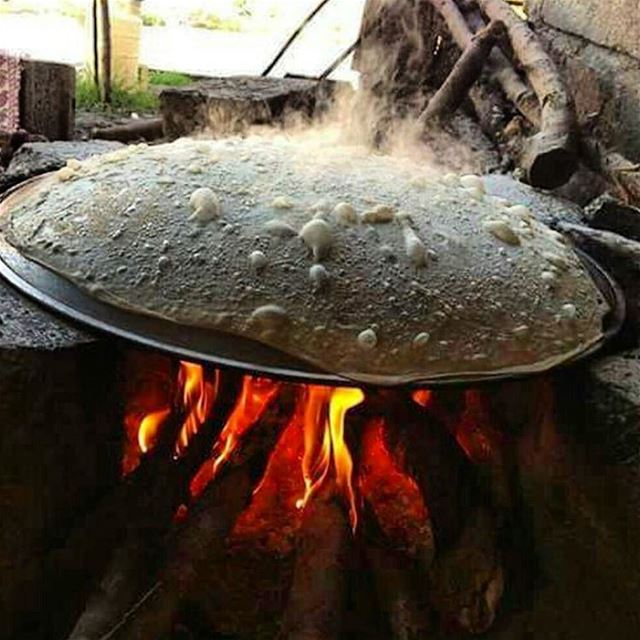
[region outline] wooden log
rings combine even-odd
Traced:
[[[347,593],[347,574],[352,537],[347,513],[344,507],[329,490],[316,495],[306,506],[299,534],[299,542],[295,562],[294,575],[280,637],[289,640],[339,640]]]
[[[140,118],[124,124],[92,129],[91,134],[91,138],[98,139],[125,142],[131,142],[143,140],[153,141],[163,137],[163,120],[160,116],[156,118]]]
[[[339,84],[329,80],[319,83],[314,80],[295,78],[268,78],[247,76],[213,78],[183,87],[165,88],[160,95],[160,105],[166,136],[171,139],[205,130],[217,136],[243,132],[251,125],[282,124],[290,114],[312,118],[317,107]]]
[[[491,52],[486,64],[487,77],[499,84],[506,97],[527,120],[538,129],[540,126],[540,107],[536,95],[516,71],[507,57],[500,49],[494,48]],[[473,32],[476,33],[484,28],[486,24],[479,11],[475,1],[471,5],[462,3],[458,0],[459,4],[465,13],[465,17]]]
[[[423,600],[426,592],[424,585],[426,576],[416,576],[415,566],[396,552],[376,544],[367,544],[366,555],[373,574],[379,605],[383,610],[388,622],[392,640],[417,640],[428,637],[431,630],[429,618],[430,609],[428,603]]]
[[[388,430],[390,446],[404,450],[407,466],[415,478],[427,505],[434,531],[436,552],[440,553],[449,547],[459,536],[464,526],[466,514],[477,499],[475,483],[475,474],[470,463],[463,454],[444,422],[430,407],[425,411],[410,400],[401,404],[397,402],[388,419],[396,428]]]
[[[521,161],[527,175],[529,183],[535,186],[549,189],[558,187],[567,182],[577,167],[576,131],[575,116],[571,98],[553,61],[527,23],[517,16],[504,0],[478,0],[479,5],[485,15],[491,20],[501,20],[507,28],[514,55],[523,67],[541,106],[541,122],[540,131],[530,141]]]
[[[128,610],[144,595],[157,579],[164,557],[164,538],[178,506],[187,499],[189,480],[209,454],[214,436],[222,429],[240,387],[239,375],[229,372],[223,377],[212,413],[212,419],[203,425],[192,439],[183,456],[174,460],[174,446],[184,420],[184,412],[178,412],[161,432],[159,440],[147,459],[143,460],[146,481],[140,491],[135,511],[127,517],[125,538],[116,551],[96,591],[91,597],[70,636],[70,640],[98,640],[111,632],[118,626]]]
[[[143,638],[158,638],[168,636],[176,619],[180,603],[197,581],[199,574],[217,562],[222,562],[226,550],[225,542],[239,514],[249,501],[252,490],[252,481],[248,466],[229,468],[216,481],[208,486],[192,510],[183,526],[178,526],[168,540],[168,545],[171,550],[169,562],[162,576],[126,611],[108,636],[114,640],[139,640]]]
[[[476,634],[486,632],[493,624],[504,591],[504,574],[497,542],[497,529],[491,513],[483,507],[478,507],[468,514],[464,530],[454,546],[436,559],[430,577],[430,598],[434,607],[440,614],[444,628],[456,628]]]
[[[454,66],[449,76],[430,100],[427,106],[419,116],[418,121],[424,125],[451,115],[461,104],[468,94],[470,88],[479,78],[488,56],[496,43],[505,33],[504,25],[499,22],[492,22],[489,26],[475,35]]]
[[[184,525],[174,525],[167,538],[166,547],[167,564],[153,585],[148,578],[144,590],[138,589],[137,599],[128,601],[128,608],[119,607],[119,617],[110,617],[109,637],[124,638],[159,637],[168,632],[177,614],[181,602],[195,585],[206,580],[201,575],[207,568],[225,553],[225,541],[238,516],[249,500],[253,488],[254,468],[261,468],[292,412],[294,395],[291,387],[285,387],[281,396],[274,399],[264,416],[214,479],[202,490]],[[217,419],[224,422],[225,412],[219,409]],[[195,471],[193,463],[189,470]],[[227,393],[226,397],[236,397]]]
[[[70,65],[28,59],[23,61],[20,94],[20,126],[31,133],[41,134],[52,140],[68,140],[73,138],[75,114],[75,68]]]

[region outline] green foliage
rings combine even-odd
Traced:
[[[143,12],[141,16],[143,26],[157,27],[160,26],[166,26],[166,22],[163,17],[155,14],[147,13]]]
[[[234,0],[234,7],[238,14],[242,17],[252,17],[252,12],[250,4],[250,0]]]
[[[187,22],[191,27],[225,31],[237,32],[241,30],[241,25],[239,20],[235,19],[225,19],[221,18],[216,14],[199,9],[191,12],[188,17]]]
[[[88,74],[83,72],[77,75],[76,84],[76,107],[80,109],[98,111],[128,111],[143,112],[156,111],[160,105],[157,95],[151,91],[147,90],[125,88],[116,82],[112,87],[112,102],[108,105],[102,102],[99,92],[92,79]]]
[[[192,83],[193,79],[188,75],[176,72],[168,71],[149,71],[149,82],[151,85],[180,86],[184,86]]]

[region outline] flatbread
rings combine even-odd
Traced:
[[[184,325],[205,327],[255,339],[330,371],[358,380],[388,384],[458,375],[539,371],[559,363],[602,339],[602,318],[609,308],[581,262],[562,236],[536,220],[527,207],[486,194],[479,176],[431,176],[418,165],[354,148],[321,149],[285,139],[254,138],[213,141],[184,140],[152,147],[140,145],[69,165],[44,180],[36,191],[14,206],[3,227],[8,240],[24,254],[60,274],[102,301],[140,313],[155,315]]]

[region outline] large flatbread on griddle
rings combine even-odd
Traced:
[[[419,165],[354,149],[320,149],[281,139],[250,138],[219,141],[179,141],[168,145],[131,147],[66,167],[42,181],[39,187],[13,207],[3,224],[7,239],[25,255],[52,269],[104,301],[139,313],[156,315],[182,324],[202,326],[255,339],[329,370],[358,380],[387,383],[457,375],[541,371],[570,357],[602,338],[602,317],[609,309],[581,262],[561,236],[536,220],[525,206],[484,194],[482,180],[475,176],[430,177]]]

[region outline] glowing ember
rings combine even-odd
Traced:
[[[215,370],[213,383],[206,380],[203,367],[197,364],[181,361],[178,377],[178,386],[182,391],[182,405],[186,411],[186,417],[182,425],[175,448],[175,453],[178,457],[183,454],[194,435],[198,433],[199,429],[208,417],[216,395],[219,378],[219,372]]]
[[[419,487],[413,478],[403,470],[403,460],[394,458],[389,450],[385,441],[386,424],[381,417],[371,421],[366,427],[363,434],[358,485],[363,497],[370,506],[382,531],[395,547],[403,549],[415,557],[418,553],[433,549],[433,540],[429,520],[429,514]]]
[[[489,463],[500,449],[502,444],[502,434],[492,425],[485,399],[481,392],[469,389],[465,394],[465,408],[454,429],[454,435],[459,445],[465,452],[469,459],[476,463]]]
[[[432,391],[425,389],[419,389],[414,391],[412,395],[413,401],[425,408],[429,405],[432,398]]]
[[[296,506],[297,498],[304,489],[303,481],[301,475],[295,472],[299,467],[303,452],[303,416],[304,404],[299,402],[295,412],[282,433],[268,461],[263,477],[255,490],[250,504],[237,520],[231,537],[234,542],[248,540],[252,544],[266,548],[275,553],[283,555],[292,551],[295,541],[295,534],[299,524],[299,512]]]

